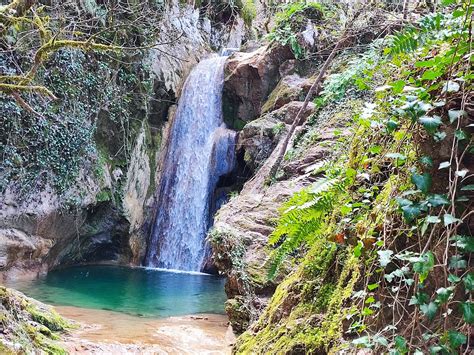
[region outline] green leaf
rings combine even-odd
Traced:
[[[461,188],[461,191],[474,191],[474,184],[468,184],[470,185],[466,185]]]
[[[445,139],[447,135],[445,132],[436,132],[433,137],[436,142],[439,142]]]
[[[456,349],[467,342],[467,338],[466,335],[454,330],[449,330],[448,333],[448,340],[450,345],[452,349]]]
[[[437,345],[429,347],[430,355],[434,355],[439,353],[445,349],[441,346]]]
[[[373,145],[375,146],[371,146],[368,151],[373,154],[379,154],[382,150],[382,146],[378,145]]]
[[[457,235],[451,239],[455,241],[454,246],[455,246],[459,248],[464,252],[469,253],[473,253],[474,251],[474,237],[471,236]]]
[[[466,260],[463,259],[461,255],[455,255],[451,257],[449,263],[449,268],[452,269],[465,269],[467,265],[467,264]]]
[[[450,214],[444,214],[443,219],[445,227],[455,223],[460,222],[461,222],[461,220],[456,218]]]
[[[449,92],[458,92],[460,88],[460,86],[457,82],[451,81],[447,81],[443,86],[442,93]]]
[[[438,170],[444,169],[450,167],[451,163],[449,161],[445,161],[445,162],[440,163]]]
[[[429,302],[431,303],[421,305],[420,307],[420,311],[426,316],[429,321],[432,321],[434,318],[437,312],[438,308],[437,304],[433,302]]]
[[[438,288],[440,289],[436,290],[437,295],[436,300],[440,302],[440,303],[444,303],[448,301],[449,297],[452,293],[452,289],[448,288]]]
[[[423,126],[429,134],[434,134],[442,122],[440,117],[438,116],[428,116],[424,115],[419,118],[419,121]]]
[[[463,281],[465,288],[468,291],[473,291],[474,289],[474,272],[469,272],[465,277],[464,275]]]
[[[462,110],[449,110],[448,112],[448,116],[451,124],[452,123],[454,122],[458,119],[466,114],[466,112]]]
[[[409,305],[420,305],[425,304],[429,302],[429,297],[426,293],[422,292],[417,292],[415,295],[414,294],[410,300]]]
[[[363,244],[360,240],[357,245],[354,247],[353,252],[354,256],[359,257],[361,256],[362,250],[364,245]]]
[[[352,340],[352,344],[356,345],[357,346],[361,346],[367,348],[371,348],[373,345],[370,340],[368,336],[363,336],[356,339]]]
[[[379,260],[380,266],[384,268],[385,267],[391,262],[391,256],[393,253],[393,251],[391,250],[383,250],[381,251],[377,251],[377,253],[379,256]]]
[[[414,272],[418,273],[420,277],[419,278],[421,283],[423,283],[434,266],[434,256],[432,252],[428,250],[428,252],[420,256],[420,261],[416,262],[413,264],[413,268]]]
[[[462,130],[460,129],[455,131],[455,136],[459,141],[468,139],[468,135]]]
[[[413,205],[413,201],[410,200],[405,198],[400,197],[396,197],[396,200],[399,206],[401,207]]]
[[[444,205],[448,205],[450,202],[445,195],[437,194],[433,194],[428,197],[427,202],[433,207],[438,207]]]
[[[419,205],[417,204],[414,204],[410,205],[402,206],[401,208],[404,217],[407,222],[410,223],[416,219],[421,213],[421,210]]]
[[[405,338],[401,336],[397,335],[394,339],[395,346],[400,352],[404,353],[408,352],[407,342]]]
[[[402,80],[398,80],[390,84],[390,85],[392,88],[393,93],[398,94],[396,93],[401,93],[406,84],[406,82]]]
[[[433,165],[433,161],[431,157],[427,156],[424,156],[420,158],[420,160],[421,164],[427,167],[432,167]]]
[[[431,175],[427,173],[423,173],[422,175],[416,173],[412,175],[411,180],[414,183],[418,190],[420,190],[424,193],[428,192],[430,188],[432,183],[432,179]]]
[[[443,75],[443,72],[438,70],[428,70],[424,72],[421,78],[421,80],[433,80]]]
[[[425,220],[426,220],[427,223],[431,223],[433,224],[440,223],[441,221],[441,219],[437,216],[433,216],[429,215],[431,216],[427,216]]]
[[[407,159],[408,158],[404,155],[399,153],[389,153],[385,155],[388,158],[394,159],[401,160],[403,161]]]
[[[372,291],[380,286],[379,285],[378,283],[373,283],[375,284],[370,284],[366,287],[371,291]]]
[[[375,298],[371,296],[367,298],[364,303],[366,304],[370,304],[374,302],[375,302]]]
[[[361,313],[364,316],[369,316],[373,314],[375,312],[369,308],[365,307],[364,307]]]
[[[384,337],[380,335],[375,335],[373,339],[374,339],[374,341],[381,345],[385,347],[388,347],[389,344],[387,339]]]
[[[435,65],[435,61],[433,60],[429,60],[425,61],[419,61],[415,62],[415,67],[418,68],[426,68],[433,67]]]
[[[464,178],[467,174],[470,171],[467,169],[460,169],[462,170],[458,170],[455,172],[456,176],[458,176],[462,178]]]
[[[461,8],[462,9],[458,9],[453,12],[453,16],[454,18],[463,17],[465,16],[465,11]]]
[[[386,124],[387,131],[390,133],[394,131],[399,127],[399,123],[396,121],[391,119],[387,121]]]
[[[461,303],[461,308],[463,315],[464,320],[469,324],[473,324],[474,322],[474,303],[470,302],[463,302],[465,303]]]
[[[458,202],[468,202],[471,200],[466,196],[460,196],[458,197],[457,197],[455,201]]]
[[[462,280],[461,279],[461,278],[453,274],[449,274],[448,277],[448,281],[451,283],[456,283]]]

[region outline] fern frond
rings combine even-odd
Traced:
[[[283,206],[278,224],[276,228],[269,238],[270,245],[277,246],[271,256],[272,263],[270,270],[270,278],[274,277],[278,269],[287,256],[295,252],[304,245],[311,245],[316,239],[321,237],[325,231],[326,221],[327,218],[333,210],[341,192],[345,189],[344,181],[336,177],[325,177],[319,179],[312,185],[308,188],[294,195],[292,199]]]

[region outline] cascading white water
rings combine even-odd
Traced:
[[[219,179],[233,170],[235,157],[234,149],[236,134],[225,126],[222,115],[222,95],[225,57],[214,57],[202,61],[193,69],[186,81],[180,98],[171,131],[157,198],[157,210],[152,232],[149,240],[145,265],[153,267],[192,271],[200,271],[206,250],[205,239],[210,223],[210,209],[211,199]]]

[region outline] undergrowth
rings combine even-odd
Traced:
[[[442,13],[428,15],[412,26],[388,37],[350,64],[347,71],[329,78],[318,104],[327,105],[341,98],[348,87],[373,93],[361,111],[354,114],[351,125],[352,135],[342,143],[350,148],[338,160],[314,172],[319,178],[314,185],[296,194],[282,207],[280,220],[269,242],[275,247],[272,257],[273,267],[269,276],[273,277],[282,263],[300,264],[295,272],[280,285],[265,312],[256,324],[238,340],[238,352],[329,352],[358,347],[374,349],[375,353],[408,354],[446,354],[469,353],[474,312],[472,293],[474,289],[471,254],[474,250],[472,233],[473,197],[473,165],[472,46],[471,30],[473,4],[465,2],[451,5]],[[367,55],[373,60],[360,64]]]
[[[317,2],[308,2],[297,1],[297,2],[285,4],[281,7],[279,12],[276,13],[275,18],[276,24],[268,36],[268,38],[271,42],[275,41],[283,45],[288,45],[291,49],[296,59],[303,59],[306,55],[304,48],[301,44],[298,35],[306,25],[308,20],[315,22],[320,22],[325,18],[325,14],[329,11],[326,7]]]

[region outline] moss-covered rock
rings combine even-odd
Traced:
[[[238,339],[235,350],[236,354],[245,354],[249,353],[260,354],[288,354],[327,353],[343,336],[343,323],[350,310],[350,306],[346,302],[351,295],[359,276],[359,267],[358,260],[352,256],[347,256],[343,261],[335,259],[336,246],[331,243],[320,242],[315,245],[297,271],[283,281],[277,288],[267,308],[258,321]],[[307,288],[310,283],[319,285],[316,289]],[[336,270],[333,269],[336,262]]]
[[[63,318],[55,311],[50,307],[27,297],[17,291],[0,286],[0,323],[2,327],[2,332],[0,335],[0,353],[5,354],[32,353],[39,351],[49,354],[67,354],[66,350],[62,348],[58,341],[62,333],[64,333],[76,325]]]
[[[298,74],[294,74],[283,77],[275,88],[271,93],[266,101],[263,105],[261,111],[265,113],[273,111],[293,101],[304,101],[306,94],[309,90],[312,84],[311,79],[301,78]]]

